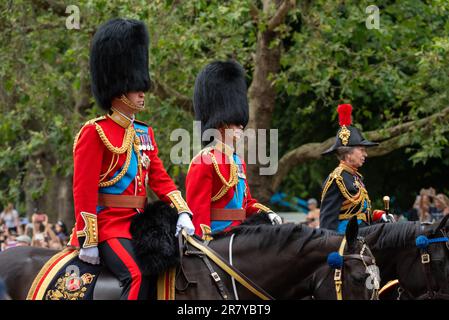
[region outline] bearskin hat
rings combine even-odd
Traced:
[[[224,125],[229,124],[241,125],[246,128],[249,117],[249,110],[247,96],[247,87],[245,77],[245,72],[242,66],[235,61],[230,60],[228,61],[215,61],[207,65],[198,75],[195,82],[194,93],[194,103],[195,119],[201,122],[202,134],[205,130],[213,128],[216,129]]]
[[[101,107],[106,110],[110,110],[112,99],[128,92],[135,91],[148,91],[150,87],[150,80],[148,64],[148,54],[149,38],[146,26],[143,22],[137,20],[117,18],[109,21],[100,26],[93,37],[90,55],[90,68],[93,94],[96,100]]]

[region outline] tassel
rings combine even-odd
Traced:
[[[350,126],[352,121],[351,118],[352,108],[351,104],[340,104],[342,105],[338,105],[337,111],[339,115],[339,122],[340,126]]]

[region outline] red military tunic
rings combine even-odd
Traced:
[[[214,147],[203,149],[192,161],[186,179],[186,198],[188,205],[194,213],[192,221],[194,225],[196,234],[203,237],[205,233],[229,229],[229,228],[240,224],[242,220],[216,221],[211,219],[211,209],[244,209],[247,217],[255,213],[262,212],[272,212],[269,208],[259,203],[256,199],[252,198],[246,176],[246,165],[233,151],[230,147],[218,141]]]
[[[146,184],[150,187],[161,200],[174,205],[180,210],[180,203],[183,210],[189,211],[186,205],[182,206],[183,199],[174,183],[165,170],[162,162],[158,156],[158,149],[154,136],[153,129],[144,123],[136,121],[132,122],[117,113],[113,113],[87,122],[81,130],[75,140],[74,149],[74,166],[73,189],[76,224],[71,238],[70,245],[75,246],[90,247],[112,238],[124,238],[131,239],[129,228],[133,216],[144,208],[126,208],[98,206],[98,200],[99,194],[138,196],[146,196]]]

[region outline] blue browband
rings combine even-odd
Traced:
[[[434,243],[443,242],[448,242],[449,240],[449,238],[447,237],[442,237],[430,239],[423,235],[421,235],[417,237],[415,242],[417,247],[421,249],[423,249],[427,248],[430,244]]]

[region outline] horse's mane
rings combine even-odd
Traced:
[[[377,224],[359,229],[359,234],[368,240],[370,248],[377,250],[392,248],[402,248],[415,246],[415,239],[420,233],[420,226],[419,222],[398,222],[396,223],[385,223]],[[376,241],[371,241],[372,238]]]
[[[274,246],[279,252],[287,245],[293,242],[296,242],[295,247],[296,245],[298,252],[308,243],[313,240],[318,239],[320,240],[319,244],[326,245],[330,237],[339,235],[336,232],[324,229],[319,229],[311,228],[302,224],[287,223],[280,225],[263,224],[253,225],[240,225],[231,229],[230,231],[214,233],[211,235],[216,240],[226,238],[232,235],[244,237],[251,241],[259,244],[259,249],[263,249]]]

